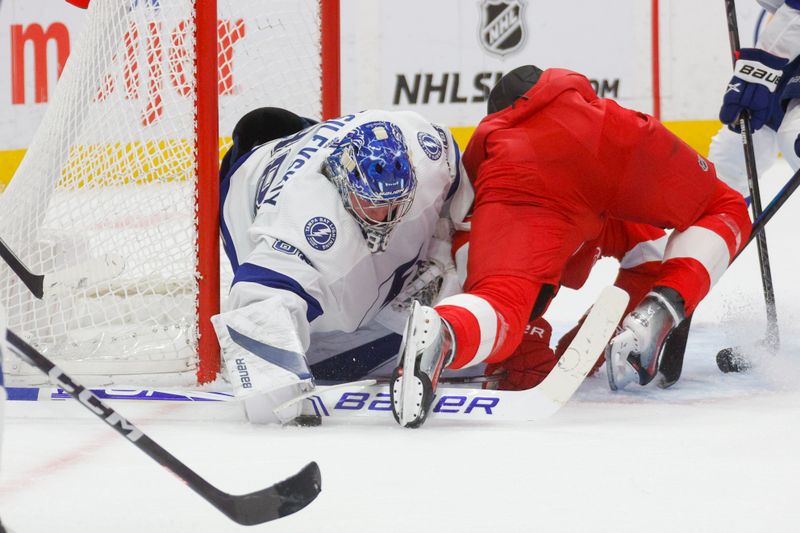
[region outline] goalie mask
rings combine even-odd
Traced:
[[[371,252],[384,252],[391,231],[409,210],[412,204],[417,182],[403,135],[396,125],[382,120],[360,125],[335,144],[334,150],[325,163],[325,172],[330,180],[337,186],[345,207],[361,226]]]

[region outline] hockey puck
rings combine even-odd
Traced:
[[[726,348],[719,351],[716,357],[716,362],[718,367],[723,373],[740,372],[744,372],[751,368],[752,365],[744,355],[740,349],[736,348]]]
[[[292,421],[293,425],[301,427],[316,427],[322,424],[321,416],[314,414],[306,414],[298,416]]]

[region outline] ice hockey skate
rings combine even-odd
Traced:
[[[416,300],[412,303],[411,314],[407,322],[399,355],[399,364],[393,373],[390,390],[393,413],[396,420],[401,426],[416,428],[424,422],[429,412],[441,372],[451,361],[455,352],[452,332],[449,325],[443,320],[433,308],[421,305]]]
[[[678,325],[685,318],[684,303],[680,295],[673,289],[664,287],[657,287],[647,294],[641,303],[624,319],[621,332],[611,340],[605,352],[606,364],[609,386],[614,391],[624,388],[634,381],[643,386],[651,382],[656,375],[660,356],[665,340],[672,329]]]

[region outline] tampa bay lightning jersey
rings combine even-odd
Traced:
[[[780,128],[788,102],[793,99],[800,98],[800,0],[757,0],[760,5],[772,15],[758,37],[756,47],[774,55],[787,59],[789,63],[784,69],[776,91],[778,97],[771,100],[772,110],[766,125],[776,131]]]
[[[759,0],[759,4],[772,13],[772,18],[766,25],[758,38],[757,47],[777,56],[785,58],[791,62],[800,55],[800,0],[790,0],[786,1],[778,0]]]
[[[756,0],[759,5],[770,13],[775,13],[776,10],[785,3],[785,0]]]
[[[250,305],[280,293],[280,299],[294,316],[301,334],[330,331],[351,332],[370,321],[393,300],[414,276],[420,262],[426,260],[428,248],[439,217],[447,217],[457,222],[463,219],[472,201],[473,192],[461,162],[459,150],[450,132],[415,113],[369,110],[317,124],[293,135],[256,147],[233,164],[233,171],[222,183],[222,236],[234,274],[227,307],[234,309]],[[398,126],[403,135],[418,182],[412,206],[391,233],[386,251],[371,254],[358,223],[345,208],[336,187],[322,172],[322,166],[337,141],[358,125],[377,121],[391,122]]]

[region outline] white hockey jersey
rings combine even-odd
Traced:
[[[756,43],[757,47],[770,53],[791,61],[800,55],[800,6],[800,2],[794,0],[787,2],[783,0],[757,0],[762,7],[772,14],[771,20],[765,27]]]
[[[235,274],[226,311],[213,319],[224,353],[231,333],[280,350],[305,354],[309,347],[310,333],[335,331],[352,332],[369,324],[415,276],[419,262],[426,260],[440,216],[460,223],[470,207],[474,194],[461,162],[459,150],[449,131],[412,112],[391,112],[370,110],[321,123],[296,134],[259,146],[235,162],[228,179],[222,182],[221,233]],[[331,154],[335,142],[358,125],[376,121],[389,121],[397,125],[403,134],[418,183],[412,206],[392,231],[385,252],[370,253],[358,222],[345,209],[336,186],[322,173],[322,163]],[[304,369],[288,368],[302,378]]]

